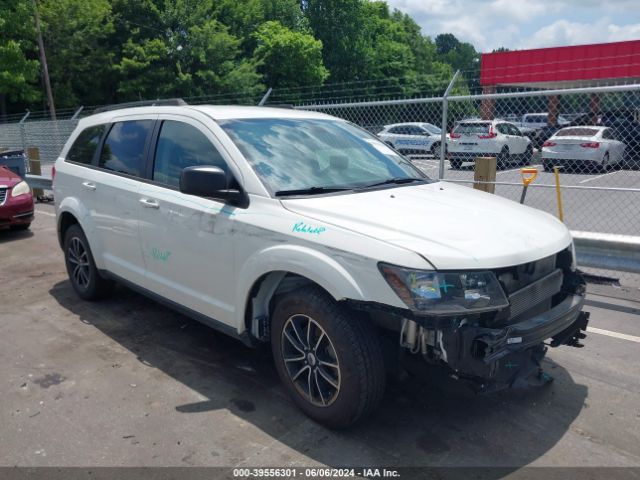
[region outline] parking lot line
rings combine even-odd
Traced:
[[[593,180],[596,180],[600,178],[620,172],[620,170],[616,170],[618,171],[614,171],[610,172],[583,180],[579,182],[580,184],[589,182]]]
[[[611,331],[597,328],[593,327],[587,327],[587,332],[594,333],[622,339],[632,341],[640,344],[640,337]]]
[[[508,173],[521,170],[519,166],[518,168],[516,168],[505,170],[501,170],[497,172],[496,171],[496,175],[499,175],[504,173]]]

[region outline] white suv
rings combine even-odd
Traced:
[[[468,187],[431,180],[370,133],[343,120],[314,112],[254,107],[190,106],[156,106],[114,110],[82,119],[56,161],[54,185],[59,240],[73,289],[84,299],[93,300],[110,293],[116,280],[250,345],[270,344],[278,373],[296,404],[313,419],[332,427],[347,427],[372,411],[382,398],[386,372],[396,361],[421,361],[447,369],[451,375],[482,391],[547,381],[539,366],[547,348],[542,343],[551,338],[551,345],[577,344],[587,323],[582,276],[575,269],[571,235],[564,225],[548,214]]]
[[[504,168],[510,164],[523,165],[529,164],[532,158],[533,150],[530,139],[523,135],[517,127],[512,123],[499,120],[465,120],[457,123],[451,133],[447,143],[447,151],[450,162],[452,168],[460,168],[463,162],[474,162],[477,157],[488,156],[497,157],[498,168]]]

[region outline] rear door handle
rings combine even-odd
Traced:
[[[93,190],[92,191],[96,190],[96,186],[94,183],[86,181],[82,183],[83,187],[84,187],[89,190]]]
[[[151,208],[158,209],[160,204],[156,201],[151,199],[144,198],[142,198],[139,200],[142,205],[147,208]]]

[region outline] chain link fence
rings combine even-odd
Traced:
[[[507,87],[474,87],[467,77],[457,75],[452,82],[431,78],[423,85],[382,87],[378,84],[363,82],[359,94],[345,97],[340,85],[320,91],[306,90],[273,91],[266,105],[278,106],[288,104],[294,108],[317,111],[343,118],[363,127],[409,158],[430,177],[473,186],[475,159],[480,156],[496,157],[498,167],[495,180],[495,194],[520,202],[522,191],[521,166],[537,167],[537,177],[528,189],[524,203],[559,217],[561,206],[564,221],[571,230],[634,235],[640,233],[640,84],[612,84],[584,88],[538,90]],[[44,176],[78,122],[74,117],[55,122],[44,120],[0,124],[0,147],[24,149],[31,146],[39,147]],[[640,276],[621,272],[591,271],[618,280],[624,285],[640,288]],[[231,103],[236,96],[186,99],[189,103]],[[392,98],[403,90],[421,95],[417,98]],[[253,94],[245,103],[257,104],[262,96]],[[362,100],[372,95],[379,97],[374,100]],[[556,181],[560,183],[560,196],[556,190]]]

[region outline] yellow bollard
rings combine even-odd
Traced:
[[[560,186],[559,167],[554,165],[554,172],[556,189],[558,209],[558,217],[561,222],[564,222],[563,215],[563,210],[561,192]]]

